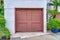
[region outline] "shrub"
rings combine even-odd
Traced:
[[[0,18],[4,18],[3,14],[2,16],[0,12]]]
[[[2,17],[4,16],[0,14],[0,31],[2,31],[2,33],[1,32],[0,36],[6,36],[7,37],[11,35],[9,31],[6,27],[5,24],[6,22],[4,17]],[[3,32],[5,34],[2,34]]]
[[[4,17],[4,4],[3,0],[0,0],[0,38],[2,36],[6,36],[6,37],[10,36],[10,32],[9,31],[6,27],[5,25],[6,21]]]
[[[1,38],[4,34],[0,29],[0,36]]]
[[[60,20],[58,19],[50,19],[48,23],[48,29],[51,30],[56,29],[60,29]]]

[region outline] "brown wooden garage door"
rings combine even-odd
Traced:
[[[30,8],[31,9],[25,8],[16,8],[15,11],[15,27],[16,25],[15,30],[17,32],[38,32],[43,31],[43,9],[41,8],[34,8],[36,9],[32,8],[34,9]]]

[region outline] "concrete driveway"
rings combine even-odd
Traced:
[[[10,37],[12,38],[9,40],[59,40],[60,36],[59,37],[58,34],[50,33],[48,34],[44,34],[43,36],[43,33],[18,33],[16,34]],[[59,34],[60,35],[60,32]],[[41,35],[40,36],[40,34],[41,34]]]

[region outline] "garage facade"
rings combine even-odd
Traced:
[[[43,8],[29,8],[31,9],[27,8],[16,8],[15,11],[15,23],[16,21],[15,26],[15,31],[18,32],[42,32],[43,30]]]
[[[12,34],[20,32],[41,32],[46,33],[47,32],[46,28],[47,30],[46,23],[46,15],[47,11],[46,13],[47,5],[47,1],[45,0],[24,0],[26,1],[22,0],[4,0],[4,5],[5,5],[4,9],[5,7],[4,11],[5,9],[4,14],[6,21],[6,26],[10,31]],[[13,2],[14,2],[14,3],[13,4]]]

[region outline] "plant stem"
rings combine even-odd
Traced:
[[[57,16],[55,15],[52,17],[55,18]]]

